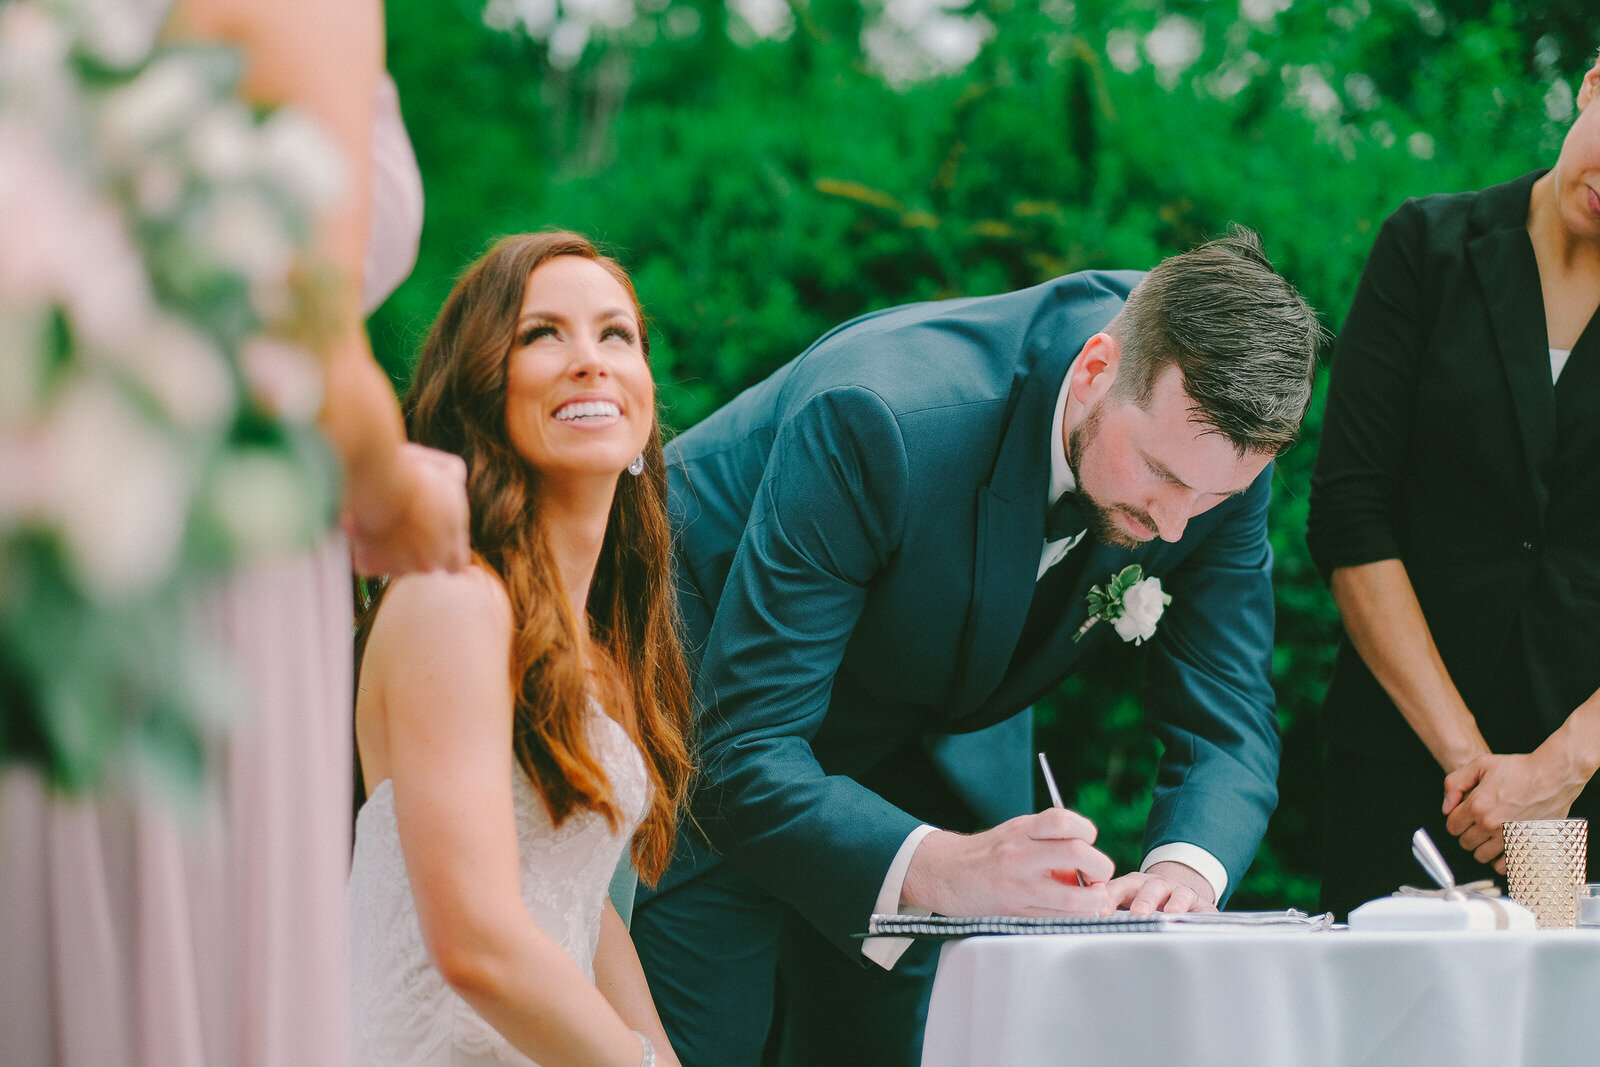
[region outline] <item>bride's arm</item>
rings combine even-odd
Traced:
[[[650,1038],[656,1051],[658,1067],[680,1067],[657,1013],[629,931],[608,899],[605,905],[594,965],[596,986],[628,1026]]]
[[[411,575],[397,581],[386,596],[369,645],[366,676],[382,706],[380,737],[393,787],[401,844],[424,939],[434,965],[471,1006],[523,1053],[545,1065],[602,1064],[635,1067],[641,1062],[641,1040],[559,945],[533,922],[523,903],[512,789],[512,688],[509,674],[511,613],[503,588],[490,573],[474,566],[459,574]]]

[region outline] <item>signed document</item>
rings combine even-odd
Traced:
[[[1104,916],[1058,917],[1028,917],[994,916],[963,917],[874,914],[870,917],[866,936],[890,936],[937,939],[1016,934],[1143,933],[1215,929],[1261,928],[1324,931],[1334,927],[1332,913],[1311,915],[1292,909],[1285,911],[1249,911],[1137,915],[1124,911]]]

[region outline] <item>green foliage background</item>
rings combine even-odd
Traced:
[[[1481,187],[1553,162],[1569,115],[1571,92],[1600,39],[1590,1],[1354,0],[1339,3],[1062,0],[976,0],[960,11],[985,17],[995,30],[972,63],[956,73],[896,84],[879,73],[860,42],[882,11],[872,0],[790,0],[791,32],[764,40],[718,0],[642,0],[628,26],[596,34],[575,66],[555,67],[542,40],[486,27],[483,0],[389,0],[390,60],[427,186],[427,224],[417,271],[372,321],[376,348],[402,388],[414,351],[457,272],[496,235],[560,225],[605,241],[631,269],[651,321],[656,370],[670,426],[681,431],[790,358],[832,325],[870,309],[916,300],[1005,291],[1083,268],[1143,268],[1237,221],[1259,230],[1274,261],[1337,330],[1377,225],[1406,196]],[[1274,673],[1285,740],[1280,809],[1233,906],[1314,907],[1318,823],[1316,717],[1336,646],[1337,618],[1303,548],[1307,485],[1320,427],[1321,388],[1302,442],[1279,463],[1272,514],[1279,615]],[[1035,710],[1041,744],[1120,869],[1136,863],[1158,749],[1141,725],[1137,655],[1126,655],[1070,682]],[[1156,68],[1137,42],[1175,15],[1200,31],[1199,57],[1181,70]]]

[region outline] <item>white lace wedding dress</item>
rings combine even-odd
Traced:
[[[400,846],[390,781],[374,790],[358,815],[349,895],[352,1028],[352,1065],[362,1067],[465,1067],[490,1064],[532,1065],[449,987],[427,956]],[[590,722],[590,738],[624,818],[616,833],[594,812],[573,813],[558,829],[553,828],[544,802],[518,764],[512,770],[524,903],[537,925],[557,941],[592,981],[594,956],[609,879],[647,806],[651,788],[641,754],[621,726],[596,707]]]

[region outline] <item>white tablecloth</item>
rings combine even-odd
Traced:
[[[1070,1064],[1100,1067],[1145,1064],[1311,1067],[1356,1065],[1542,1067],[1600,1064],[1600,931],[1544,931],[1520,934],[1231,931],[980,937],[947,943],[942,952],[926,1029],[922,1067]]]

